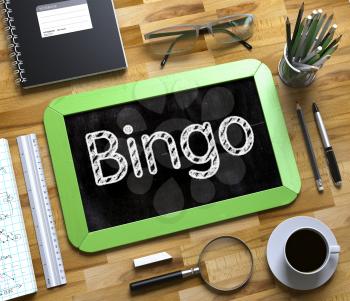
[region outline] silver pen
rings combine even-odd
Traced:
[[[326,129],[323,122],[322,117],[316,103],[313,103],[313,110],[314,116],[317,126],[322,142],[325,154],[329,168],[333,181],[336,186],[340,186],[342,181],[337,161],[332,147],[330,143]]]

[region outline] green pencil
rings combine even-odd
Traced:
[[[327,20],[320,33],[317,38],[317,42],[315,46],[315,47],[319,46],[323,39],[333,19],[333,15],[331,15]]]
[[[306,20],[303,30],[303,31],[298,47],[296,51],[295,58],[297,60],[299,60],[302,56],[304,51],[305,43],[311,22],[312,22],[312,17],[313,16],[309,15]]]
[[[294,43],[293,41],[292,49],[291,53],[294,58],[295,55],[300,42],[302,35],[303,30],[306,22],[306,19],[303,19],[298,29],[296,36]]]
[[[328,56],[326,55],[331,55],[337,50],[338,46],[337,44],[336,46],[329,48],[323,53],[322,52],[321,57]]]
[[[336,45],[338,44],[342,37],[342,35],[340,35],[340,36],[332,41],[321,53],[322,56],[326,51],[327,53],[328,49],[332,48]]]
[[[338,25],[334,24],[322,41],[320,45],[321,45],[324,50],[329,44],[333,38],[335,31],[337,27],[337,26]]]
[[[317,37],[319,35],[321,27],[322,27],[323,23],[325,20],[327,16],[327,14],[323,14],[322,15],[323,11],[322,9],[319,9],[318,12],[320,15],[317,24],[316,28],[315,33],[314,41],[313,41],[309,50],[309,53],[314,50],[317,49],[316,45],[318,40]]]
[[[322,47],[320,46],[319,46],[317,48],[309,53],[308,54],[308,55],[304,57],[301,61],[301,63],[305,63],[313,58],[314,56],[322,51]]]
[[[303,54],[305,57],[309,51],[315,39],[317,34],[316,30],[318,22],[317,14],[317,10],[315,15],[314,16],[307,35],[307,39],[305,43],[305,46]]]
[[[326,20],[327,14],[322,14],[323,12],[321,8],[319,11],[319,12],[321,15],[316,28],[317,33],[319,33],[324,21]]]
[[[286,23],[286,35],[287,49],[287,53],[288,59],[290,62],[292,58],[291,51],[291,42],[292,44],[291,37],[291,28],[289,19],[287,16]]]
[[[317,54],[307,62],[308,65],[312,65],[316,62],[321,58],[321,55],[319,54]]]
[[[299,10],[296,22],[294,29],[292,40],[292,46],[293,48],[298,32],[299,32],[299,28],[301,24],[302,20],[302,18],[304,11],[304,1],[299,9]]]

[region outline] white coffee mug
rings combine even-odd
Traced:
[[[332,244],[325,236],[323,233],[318,230],[311,227],[300,227],[291,233],[286,241],[284,248],[284,258],[288,268],[297,273],[301,275],[314,275],[320,272],[325,268],[328,263],[330,259],[332,254],[336,254],[340,253],[340,247],[341,246]],[[315,232],[318,235],[322,238],[324,242],[327,249],[326,251],[326,255],[323,263],[316,269],[311,271],[305,272],[306,271],[301,271],[294,267],[289,261],[287,257],[286,251],[286,247],[289,240],[292,235],[301,230],[307,230]],[[304,246],[300,246],[301,248]]]

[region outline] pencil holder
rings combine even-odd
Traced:
[[[278,72],[281,79],[287,86],[298,88],[305,87],[309,86],[315,79],[318,68],[315,67],[307,71],[298,69],[292,65],[288,58],[287,51],[287,46],[285,46],[283,55],[279,63],[278,68]]]

